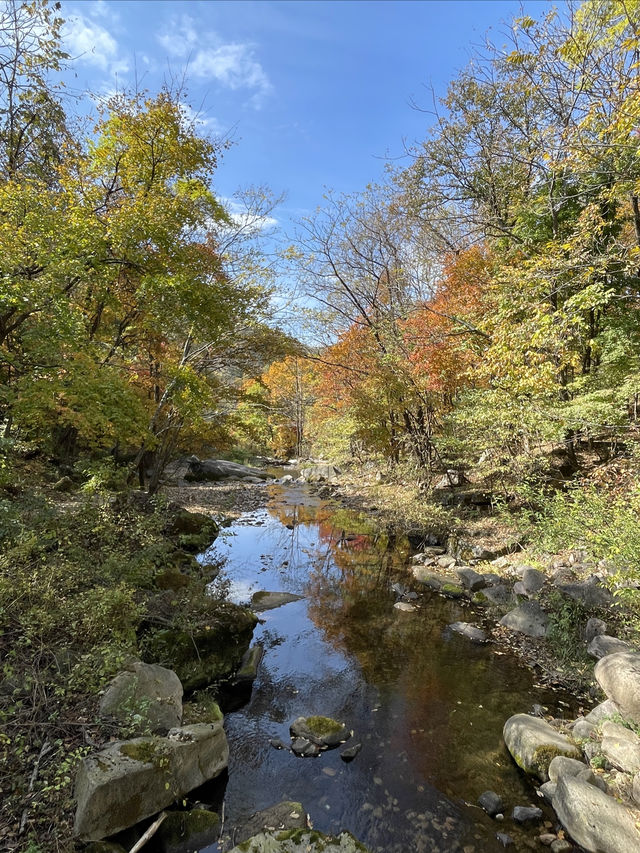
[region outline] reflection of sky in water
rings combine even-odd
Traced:
[[[244,515],[202,558],[223,560],[233,600],[246,603],[256,590],[287,591],[305,595],[304,599],[261,614],[255,637],[266,650],[249,704],[225,718],[231,753],[225,804],[228,828],[252,813],[285,799],[301,801],[318,829],[329,833],[347,829],[377,853],[463,852],[496,853],[503,848],[494,835],[498,829],[515,836],[514,852],[528,850],[539,828],[519,829],[508,820],[498,826],[477,809],[464,806],[489,787],[503,794],[509,806],[537,801],[536,794],[507,756],[500,737],[505,717],[551,698],[533,691],[531,675],[511,659],[443,631],[450,621],[477,618],[458,603],[435,596],[414,613],[394,611],[390,581],[407,578],[393,573],[397,555],[384,538],[361,536],[348,542],[343,527],[347,524],[354,535],[367,532],[357,518],[341,513],[335,531],[323,513],[321,526],[313,522],[314,504],[302,489],[273,489],[278,506]],[[288,742],[289,725],[298,715],[325,714],[347,723],[364,747],[353,763],[344,764],[337,749],[307,760],[271,748],[269,739],[277,736]],[[289,530],[280,520],[300,520]],[[298,514],[296,501],[305,501]]]

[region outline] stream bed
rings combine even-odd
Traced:
[[[415,613],[396,610],[392,583],[409,583],[409,543],[381,532],[370,521],[311,495],[305,486],[271,486],[269,507],[241,515],[202,557],[206,560],[223,560],[224,567],[214,584],[226,584],[230,600],[246,604],[257,590],[285,591],[305,597],[261,614],[253,639],[266,650],[248,704],[224,717],[231,755],[224,799],[226,837],[250,815],[283,800],[301,801],[316,829],[331,834],[346,828],[375,853],[423,853],[488,853],[505,849],[495,834],[508,833],[513,839],[512,851],[537,850],[544,822],[520,828],[509,816],[514,805],[542,805],[532,785],[513,763],[502,742],[502,727],[507,717],[541,703],[555,716],[570,715],[571,698],[535,685],[533,673],[494,645],[479,646],[447,630],[448,623],[478,619],[471,607],[427,591],[419,596]],[[340,749],[326,751],[316,758],[300,758],[270,745],[271,737],[289,742],[289,725],[297,716],[326,715],[348,724],[362,750],[350,764],[340,759]],[[496,790],[505,800],[505,820],[493,821],[475,803],[486,789]],[[209,853],[230,848],[222,842],[204,849]],[[542,820],[554,821],[550,809]]]

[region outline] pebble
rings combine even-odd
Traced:
[[[504,847],[506,847],[514,843],[513,838],[509,835],[505,833],[497,833],[496,838],[502,843]]]

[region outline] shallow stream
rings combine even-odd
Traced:
[[[541,805],[534,788],[512,762],[502,742],[502,726],[507,717],[539,703],[558,716],[569,712],[569,698],[536,686],[532,672],[493,645],[479,646],[446,630],[449,622],[478,620],[472,608],[428,591],[418,599],[415,613],[393,609],[397,598],[390,584],[408,582],[409,543],[377,531],[369,521],[310,495],[304,486],[272,486],[269,508],[242,515],[202,557],[226,562],[216,583],[228,583],[230,599],[245,604],[257,590],[288,591],[305,597],[262,614],[253,639],[264,645],[265,652],[249,703],[224,717],[230,748],[229,776],[225,796],[225,836],[253,813],[283,800],[301,801],[315,828],[328,833],[349,830],[372,851],[391,853],[451,852],[488,853],[505,849],[495,833],[507,833],[514,838],[513,852],[538,848],[542,823],[521,828],[508,818],[514,805]],[[363,749],[352,763],[344,763],[338,748],[307,759],[271,747],[271,737],[289,741],[289,725],[297,716],[326,715],[346,723]],[[497,791],[507,803],[504,822],[493,821],[474,803],[487,788]],[[226,848],[216,845],[206,848],[208,853]],[[550,810],[543,819],[554,820]]]

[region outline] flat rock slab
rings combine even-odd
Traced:
[[[594,671],[595,678],[605,693],[618,707],[623,717],[636,724],[640,724],[640,653],[620,652],[604,656],[596,665]]]
[[[588,722],[594,725],[599,725],[603,720],[620,715],[620,708],[610,699],[608,699],[603,702],[595,706],[585,717]]]
[[[343,832],[338,836],[328,836],[313,830],[300,829],[273,833],[261,833],[249,839],[239,846],[233,848],[229,853],[335,853],[367,853],[367,849],[349,833]]]
[[[463,622],[454,622],[447,626],[448,629],[465,637],[474,643],[483,644],[487,642],[487,636],[481,629],[469,623]]]
[[[612,721],[605,721],[602,725],[603,738],[601,744],[602,752],[607,760],[617,769],[630,774],[634,774],[640,771],[640,738],[632,731],[624,726]]]
[[[288,830],[304,829],[308,828],[306,813],[302,804],[294,801],[283,801],[254,814],[243,822],[239,830],[234,829],[234,838],[240,844],[261,832],[280,832]]]
[[[499,624],[534,638],[540,638],[546,636],[548,624],[548,617],[537,602],[528,601],[508,613],[501,619]]]
[[[110,716],[122,722],[130,723],[133,714],[141,715],[141,725],[148,726],[152,731],[165,733],[170,729],[181,725],[182,717],[182,706],[183,686],[175,672],[156,664],[148,664],[138,661],[131,664],[129,669],[118,674],[107,687],[101,700],[99,708],[101,717]]]
[[[172,730],[167,737],[138,738],[128,741],[113,743],[103,750],[84,759],[80,764],[76,780],[75,793],[77,807],[74,831],[82,840],[99,840],[125,829],[158,812],[193,789],[216,777],[227,767],[229,752],[227,741],[221,722],[211,724],[196,724]]]
[[[558,755],[579,759],[582,752],[564,736],[542,719],[524,714],[517,714],[507,720],[503,729],[503,736],[507,747],[517,765],[527,773],[538,777],[543,783],[549,780],[548,769],[551,762]]]
[[[497,585],[483,589],[482,593],[491,604],[497,606],[507,604],[513,600],[513,595],[511,589],[504,584],[495,584]]]
[[[264,481],[270,477],[265,471],[229,461],[212,459],[200,460],[196,457],[189,457],[188,462],[188,469],[183,478],[190,482],[206,481],[215,482],[229,480],[241,480],[249,477]]]
[[[612,603],[613,597],[610,591],[596,582],[587,581],[580,583],[558,584],[558,587],[562,593],[589,607],[605,607]]]
[[[615,637],[604,634],[600,634],[593,637],[588,646],[587,651],[590,656],[596,659],[601,659],[608,655],[620,652],[628,652],[632,651],[631,646],[626,642]]]
[[[273,592],[267,591],[259,591],[254,593],[251,599],[251,609],[257,612],[262,612],[277,608],[293,601],[301,600],[303,596],[297,595],[292,593],[277,591]]]
[[[575,842],[591,853],[636,853],[640,848],[640,833],[636,828],[633,816],[625,807],[593,785],[577,778],[561,777],[558,782],[553,800],[553,808],[565,829]]]

